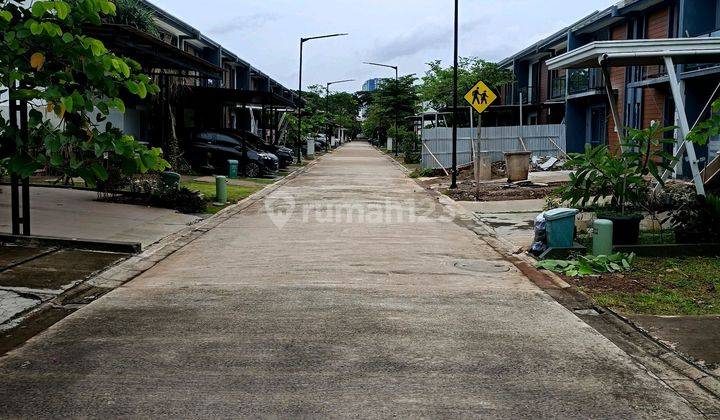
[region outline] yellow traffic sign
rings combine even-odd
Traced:
[[[478,113],[483,113],[497,98],[497,96],[484,82],[480,81],[465,95],[465,98]]]

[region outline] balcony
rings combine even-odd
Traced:
[[[568,94],[570,95],[574,95],[593,92],[604,89],[605,85],[603,80],[602,71],[599,69],[583,69],[579,70],[573,70],[569,71]]]
[[[502,103],[505,105],[521,105],[519,104],[528,105],[539,103],[539,90],[535,87],[519,87],[516,82],[511,85],[508,85],[502,98]],[[520,101],[522,96],[522,102]]]
[[[708,69],[709,68],[717,67],[719,65],[716,63],[698,63],[694,64],[689,64],[685,65],[684,70],[686,72]],[[716,28],[711,31],[696,35],[693,37],[700,38],[720,38],[720,29]]]
[[[566,88],[567,80],[566,76],[561,76],[555,77],[551,80],[551,86],[550,99],[556,100],[557,99],[563,99],[566,95]]]

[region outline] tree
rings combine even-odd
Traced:
[[[102,19],[116,14],[115,4],[109,0],[35,0],[29,9],[18,0],[4,0],[0,9],[0,31],[4,36],[4,42],[0,46],[0,85],[4,86],[11,100],[16,100],[30,108],[27,133],[0,115],[0,137],[2,141],[2,166],[10,173],[25,178],[41,167],[52,168],[69,177],[81,176],[90,186],[108,178],[108,165],[117,165],[125,175],[165,169],[168,165],[158,148],[149,149],[107,122],[107,117],[113,108],[123,113],[126,107],[120,96],[133,95],[143,98],[160,91],[147,75],[141,74],[141,66],[135,61],[115,55],[107,50],[102,42],[84,34],[83,29],[88,25],[102,25]]]
[[[479,80],[485,82],[489,87],[497,92],[500,86],[509,83],[513,80],[513,73],[500,67],[496,64],[482,60],[476,57],[469,58],[464,57],[459,59],[458,72],[458,95],[463,95],[471,89]],[[427,64],[430,68],[422,79],[420,90],[421,100],[436,109],[448,108],[452,106],[453,66],[443,68],[441,61],[437,60]]]
[[[375,137],[382,140],[386,138],[389,131],[397,119],[399,127],[407,126],[406,119],[411,116],[416,115],[418,111],[420,100],[416,83],[417,78],[411,75],[402,77],[397,80],[393,79],[387,79],[382,82],[376,91],[363,95],[363,100],[368,107],[368,117],[362,129],[369,138]]]

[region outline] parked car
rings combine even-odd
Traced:
[[[272,154],[258,149],[238,136],[219,130],[204,130],[191,134],[187,142],[187,157],[193,167],[201,171],[219,174],[227,174],[229,169],[228,160],[239,160],[240,170],[244,169],[245,175],[252,178],[276,175],[279,168],[279,158]]]
[[[284,146],[268,144],[269,143],[264,142],[262,138],[250,132],[235,130],[223,130],[219,132],[226,132],[227,134],[239,137],[247,141],[248,145],[257,149],[258,150],[273,154],[278,157],[280,168],[286,168],[294,162],[294,157],[293,150]]]

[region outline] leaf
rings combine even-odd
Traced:
[[[133,94],[138,94],[139,90],[138,82],[137,84],[135,81],[129,80],[125,83],[127,90]]]
[[[65,43],[69,43],[73,42],[74,38],[75,37],[71,34],[67,32],[64,35],[63,33],[62,39]]]
[[[57,15],[59,19],[64,20],[67,18],[70,12],[70,7],[66,2],[62,1],[55,1],[54,4],[56,12],[57,10]]]
[[[39,52],[33,53],[30,59],[30,63],[31,67],[38,71],[41,70],[45,63],[46,59],[44,54]]]
[[[13,16],[11,12],[6,10],[0,10],[0,19],[2,19],[6,21],[6,22],[10,22],[12,20]]]
[[[147,88],[145,84],[144,83],[140,83],[139,85],[138,83],[138,96],[143,99],[147,97]]]

